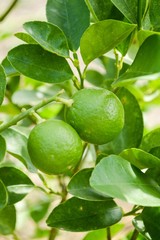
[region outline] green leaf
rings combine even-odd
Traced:
[[[54,209],[47,220],[47,224],[52,227],[59,228],[68,231],[80,232],[85,231],[94,230],[104,228],[112,225],[119,221],[121,219],[122,215],[121,209],[116,205],[114,201],[110,200],[98,202],[87,201],[75,198],[71,198]]]
[[[150,150],[150,153],[158,158],[160,158],[160,146],[156,147],[155,147]]]
[[[138,13],[139,15],[138,9],[141,8],[141,13],[143,16],[143,14],[145,10],[146,5],[146,1],[145,0],[143,1],[133,0],[135,1],[129,0],[120,0],[122,1],[116,0],[111,0],[112,3],[116,6],[131,23],[136,23],[134,24],[138,23],[139,19],[138,21]],[[138,5],[141,4],[141,7]]]
[[[115,83],[113,83],[113,86],[119,86],[126,85],[128,82],[139,79],[147,79],[143,77],[147,75],[150,76],[154,75],[153,76],[154,78],[160,75],[160,36],[155,34],[156,35],[152,35],[147,38],[140,47],[138,52],[132,64],[125,73],[121,75]],[[152,48],[150,47],[151,45],[152,47]]]
[[[68,192],[77,197],[78,198],[79,198],[91,201],[106,201],[106,197],[103,196],[99,194],[93,189],[91,187],[89,183],[89,179],[93,170],[93,168],[87,168],[89,169],[84,169],[80,171],[72,177],[71,181],[69,183],[68,188]]]
[[[99,149],[103,152],[108,153],[114,153],[118,154],[119,153],[125,149],[131,148],[135,148],[139,147],[140,144],[142,139],[143,133],[143,122],[142,113],[138,103],[136,99],[127,89],[123,88],[119,89],[117,93],[116,93],[123,105],[125,113],[125,122],[124,127],[119,135],[111,142],[107,144],[100,146],[99,145]]]
[[[8,201],[8,195],[7,190],[3,182],[0,180],[0,210],[4,208],[6,205]]]
[[[99,87],[103,84],[104,80],[104,75],[103,75],[97,71],[95,70],[87,70],[86,73],[86,79],[87,81],[95,86],[99,86]]]
[[[128,161],[132,164],[140,169],[150,168],[154,168],[155,167],[160,168],[160,159],[157,157],[140,149],[134,148],[130,148],[132,149],[126,149],[120,153],[121,158],[122,157]]]
[[[104,54],[114,48],[120,43],[135,29],[136,25],[130,24],[124,22],[113,20],[105,20],[96,23],[90,26],[84,33],[81,39],[80,48],[81,52],[84,62],[88,65],[91,61],[100,56]]]
[[[106,233],[107,235],[106,229],[98,229],[100,230],[95,230],[88,233],[83,239],[84,240],[106,240]],[[111,235],[112,236],[116,235],[119,231],[123,229],[124,225],[119,223],[116,224],[110,227]]]
[[[150,240],[152,240],[148,232],[146,231],[144,223],[142,219],[141,214],[137,216],[132,220],[132,222],[137,231],[142,234],[142,236],[146,237],[145,238],[145,239]]]
[[[4,209],[0,210],[0,234],[7,235],[12,234],[15,229],[16,219],[16,210],[14,206],[12,205],[10,206],[6,206]]]
[[[4,69],[6,76],[9,77],[20,75],[19,71],[18,73],[17,70],[14,68],[13,67],[9,61],[8,61],[7,57],[2,61],[2,65]]]
[[[160,31],[160,13],[159,15],[160,9],[160,1],[158,0],[152,0],[150,3],[150,7],[149,11],[150,19],[152,26],[153,30],[156,31]]]
[[[21,32],[19,32],[15,34],[16,37],[25,42],[29,44],[37,44],[37,43],[29,34]]]
[[[155,129],[148,133],[143,137],[142,142],[140,148],[148,152],[150,152],[152,148],[159,147],[160,145],[160,137],[159,139],[160,133],[160,128],[156,128],[158,129]]]
[[[3,67],[0,65],[0,106],[2,104],[4,97],[6,86],[6,78]]]
[[[24,135],[17,131],[12,128],[10,128],[2,132],[2,136],[3,136],[6,142],[7,150],[10,154],[18,159],[27,167],[29,171],[34,172],[36,172],[36,170],[31,161],[28,153],[27,146],[27,139]]]
[[[0,162],[3,160],[6,152],[6,143],[4,138],[0,135]]]
[[[159,225],[160,221],[160,207],[146,207],[142,212],[141,216],[146,230],[149,234],[151,238],[151,239],[158,240],[160,239],[160,223]]]
[[[29,33],[34,40],[41,45],[44,49],[48,51],[56,54],[62,57],[69,57],[69,50],[67,41],[66,37],[60,28],[57,27],[57,26],[50,23],[38,21],[31,21],[33,22],[28,22],[23,25],[25,30]]]
[[[61,1],[55,0],[48,0],[47,3],[46,9],[46,13],[48,21],[56,25],[64,32],[66,36],[71,50],[77,50],[79,46],[80,40],[81,37],[83,33],[89,25],[89,19],[90,17],[88,9],[84,1],[85,0],[74,0],[70,1],[66,0]]]
[[[102,1],[96,0],[85,0],[86,3],[93,16],[98,20],[103,21],[101,20],[111,19],[115,19],[119,20],[123,18],[123,16],[119,11],[113,4],[111,1],[112,0],[100,0]]]
[[[142,172],[138,169],[132,166],[131,164],[121,157],[116,155],[110,155],[110,156],[103,158],[97,165],[93,171],[90,180],[91,187],[103,194],[105,194],[115,198],[118,198],[122,200],[136,205],[147,206],[160,206],[160,188],[158,184],[148,177]]]
[[[21,200],[30,192],[31,188],[33,188],[33,184],[31,180],[25,174],[19,170],[13,167],[1,167],[0,170],[0,179],[2,180],[6,187],[8,191],[9,198],[8,199],[8,204],[13,204]]]
[[[64,58],[61,57],[51,53],[45,50],[38,45],[35,45],[29,44],[27,45],[21,45],[11,50],[8,54],[8,58],[11,63],[15,69],[16,69],[24,75],[39,81],[50,83],[57,83],[62,82],[68,80],[72,78],[73,74],[67,62]]]

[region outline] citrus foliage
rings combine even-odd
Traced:
[[[129,1],[108,0],[104,1],[92,0],[48,0],[46,4],[46,21],[29,21],[23,25],[25,31],[14,34],[24,43],[10,50],[0,66],[0,194],[0,235],[7,235],[12,234],[15,238],[16,224],[16,216],[19,212],[17,207],[20,201],[26,202],[30,216],[35,223],[37,231],[28,238],[43,236],[41,225],[36,223],[45,222],[46,227],[43,233],[47,239],[58,239],[58,231],[62,230],[77,232],[92,231],[85,235],[84,239],[110,239],[118,233],[124,227],[119,222],[124,216],[133,215],[132,231],[127,233],[126,239],[141,239],[156,240],[160,239],[160,207],[160,128],[156,125],[151,132],[144,120],[145,113],[151,107],[160,105],[159,91],[160,87],[160,33],[159,1]],[[128,212],[115,198],[131,204],[133,208]],[[36,190],[39,195],[35,203],[29,200],[25,195],[33,196]],[[51,211],[54,201],[59,204]]]

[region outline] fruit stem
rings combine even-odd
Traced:
[[[66,99],[58,97],[56,98],[56,102],[59,102],[64,104],[68,107],[71,107],[74,101],[71,99]]]
[[[58,233],[58,230],[54,228],[51,228],[48,240],[54,240],[56,237]]]
[[[63,89],[57,93],[57,94],[52,97],[47,99],[43,99],[41,102],[34,106],[26,110],[27,111],[22,110],[22,112],[13,118],[13,119],[6,123],[1,124],[0,127],[0,132],[1,132],[10,127],[13,125],[16,125],[18,122],[31,114],[46,105],[52,102],[57,100],[57,97],[63,93],[64,93],[64,89]]]
[[[106,232],[107,230],[107,240],[111,240],[112,239],[111,236],[111,231],[110,227],[107,227]]]

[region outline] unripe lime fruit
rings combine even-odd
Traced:
[[[107,143],[114,139],[118,135],[122,129],[124,124],[124,110],[122,104],[116,95],[112,92],[105,89],[83,89],[73,94],[73,104],[68,110],[66,114],[66,118],[68,123],[77,131],[80,136],[84,141],[100,145]]]
[[[75,130],[68,124],[63,121],[59,120],[48,120],[41,123],[35,127],[34,127],[29,136],[28,143],[28,148],[29,154],[31,158],[32,163],[40,170],[45,173],[50,174],[61,174],[66,172],[72,169],[76,166],[79,161],[81,157],[83,148],[82,146],[82,142],[79,136]]]

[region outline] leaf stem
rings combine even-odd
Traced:
[[[107,240],[111,240],[112,239],[111,235],[111,231],[110,227],[107,227],[106,232],[107,230]]]
[[[51,228],[48,240],[54,240],[56,237],[58,233],[58,230],[54,228]]]
[[[136,215],[136,213],[139,209],[140,210],[144,208],[141,206],[138,206],[134,207],[131,211],[124,214],[124,218],[125,216]]]
[[[142,0],[138,0],[138,13],[137,11],[138,17],[137,15],[138,20],[137,18],[138,24],[138,29],[140,30],[142,26]]]
[[[15,6],[18,1],[19,0],[14,0],[10,5],[6,11],[0,16],[0,22],[2,22],[7,16]]]
[[[6,123],[1,124],[0,127],[0,132],[1,132],[10,127],[13,125],[16,125],[18,122],[31,114],[49,103],[54,102],[52,101],[56,101],[60,102],[60,99],[57,97],[60,95],[65,92],[63,91],[65,90],[62,90],[60,91],[54,96],[50,98],[42,100],[41,102],[25,111],[22,112],[13,118],[13,119]]]
[[[139,234],[139,232],[135,229],[133,232],[133,233],[130,240],[136,240]]]
[[[88,7],[88,8],[92,15],[95,21],[96,22],[100,21],[99,20],[96,15],[91,5],[89,0],[85,0],[86,4]]]

